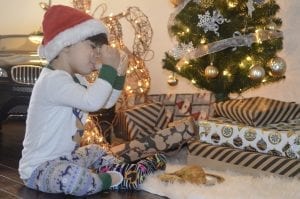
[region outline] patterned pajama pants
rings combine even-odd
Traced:
[[[142,160],[134,164],[121,163],[116,159],[113,156],[107,155],[103,149],[97,145],[89,145],[79,148],[71,154],[46,162],[40,165],[35,169],[30,178],[24,181],[25,185],[29,188],[49,193],[62,193],[79,196],[88,195],[96,193],[109,188],[107,184],[107,175],[104,173],[108,170],[112,170],[119,171],[124,177],[124,181],[118,186],[113,189],[138,189],[139,184],[142,183],[145,177],[158,169],[164,169],[166,161],[164,155],[157,154]]]

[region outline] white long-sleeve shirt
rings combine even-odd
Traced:
[[[84,123],[88,112],[93,112],[103,108],[109,108],[113,106],[119,98],[121,91],[113,88],[115,83],[118,78],[116,71],[111,66],[103,66],[100,72],[100,76],[92,85],[87,85],[83,77],[77,76],[81,84],[75,82],[72,76],[67,72],[60,70],[52,70],[48,68],[43,69],[33,89],[29,105],[26,123],[26,131],[23,146],[22,157],[19,163],[19,171],[21,179],[28,179],[31,175],[35,168],[46,161],[52,160],[61,156],[69,154],[74,150],[76,144],[72,139],[77,130],[76,123],[76,117],[73,112],[75,107],[78,112],[82,123]],[[86,88],[81,85],[86,85]]]

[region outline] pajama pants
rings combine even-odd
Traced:
[[[164,169],[166,161],[164,155],[157,154],[142,160],[134,164],[122,163],[112,156],[107,154],[102,148],[97,145],[87,145],[89,146],[80,147],[72,153],[44,163],[38,166],[33,172],[30,178],[24,181],[25,185],[29,188],[49,193],[62,193],[79,196],[94,194],[109,188],[110,183],[106,183],[111,179],[104,173],[109,170],[119,171],[124,176],[124,180],[118,187],[114,187],[114,189],[138,189],[139,184],[141,184],[146,176],[158,169]]]

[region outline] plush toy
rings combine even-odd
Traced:
[[[159,176],[160,181],[172,183],[176,181],[182,183],[188,182],[194,184],[201,185],[199,184],[212,185],[216,183],[214,182],[220,183],[224,181],[224,178],[220,176],[212,174],[205,173],[202,167],[195,165],[190,165],[192,166],[187,166],[175,172],[171,173],[166,173]],[[215,180],[208,180],[209,178],[213,179]]]

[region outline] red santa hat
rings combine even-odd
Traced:
[[[56,5],[49,8],[45,13],[42,25],[43,25],[43,31],[44,35],[42,43],[39,47],[38,52],[39,56],[46,59],[49,62],[57,56],[63,48],[87,39],[89,37],[94,36],[98,34],[103,33],[107,34],[107,30],[104,24],[100,21],[95,19],[91,16],[83,12],[73,8],[66,6],[60,5]]]

